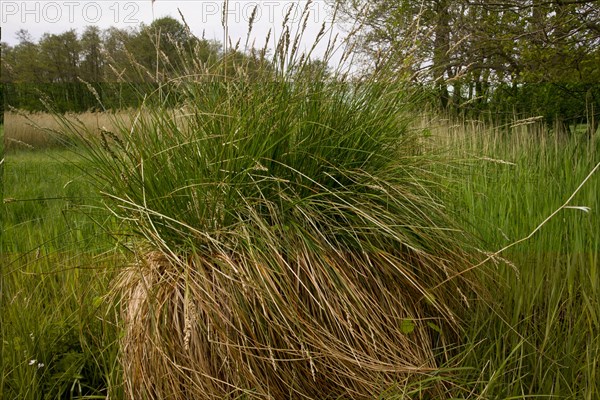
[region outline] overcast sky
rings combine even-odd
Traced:
[[[135,28],[141,23],[150,24],[153,19],[168,16],[181,20],[178,7],[195,35],[201,37],[204,32],[206,39],[223,40],[222,15],[224,0],[145,0],[141,1],[115,0],[102,0],[88,1],[66,0],[53,1],[39,0],[0,0],[0,17],[2,29],[2,40],[12,45],[17,44],[16,34],[19,29],[27,29],[34,39],[38,40],[43,33],[61,33],[75,28],[80,34],[85,26],[94,25],[103,29],[113,26],[121,28]],[[306,5],[306,0],[229,0],[228,13],[229,35],[234,44],[240,37],[243,45],[248,29],[248,22],[254,8],[258,7],[252,38],[256,39],[256,47],[262,47],[270,27],[278,38],[281,31],[282,21],[290,6],[299,5],[291,15],[291,20],[298,26],[302,8]],[[311,45],[322,24],[331,20],[331,10],[325,0],[314,0],[310,6],[311,13],[304,42],[305,47]],[[334,34],[340,31],[334,27]]]

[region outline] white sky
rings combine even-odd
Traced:
[[[85,26],[94,25],[102,29],[112,26],[123,28],[135,28],[141,23],[150,24],[154,18],[169,16],[181,20],[177,9],[179,8],[196,36],[201,37],[204,31],[206,39],[223,40],[222,13],[224,2],[220,0],[154,0],[133,1],[123,0],[97,0],[93,1],[59,0],[54,1],[40,0],[0,0],[0,18],[2,29],[2,40],[12,45],[17,45],[16,32],[21,29],[27,29],[36,41],[45,33],[61,33],[74,28],[80,34]],[[294,28],[300,24],[301,9],[306,5],[306,0],[229,0],[228,13],[229,35],[234,45],[239,38],[243,47],[248,29],[248,22],[254,7],[259,6],[251,37],[256,39],[256,47],[263,47],[268,31],[271,27],[275,36],[271,35],[271,43],[280,36],[282,20],[291,5],[299,5],[291,15]],[[328,22],[331,27],[331,9],[325,0],[314,0],[310,6],[311,14],[303,43],[305,47],[310,47],[323,22]],[[340,31],[334,26],[334,35]],[[322,44],[321,55],[326,44]]]

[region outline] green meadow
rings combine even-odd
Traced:
[[[599,161],[600,137],[584,140],[577,137],[564,138],[542,133],[541,125],[504,130],[482,125],[454,124],[434,119],[429,121],[429,146],[454,158],[453,167],[440,172],[449,212],[461,221],[466,230],[478,238],[487,258],[486,268],[473,266],[490,293],[488,300],[470,304],[462,337],[438,371],[409,385],[403,385],[381,394],[381,398],[428,398],[428,390],[442,381],[448,398],[490,399],[527,398],[597,399],[600,394],[600,377],[597,372],[600,355],[600,199],[600,173],[589,176]],[[119,398],[123,395],[122,368],[118,361],[120,334],[118,305],[109,294],[115,273],[131,259],[122,243],[128,236],[104,208],[100,197],[83,172],[90,166],[68,149],[39,150],[13,150],[5,155],[1,287],[1,358],[0,391],[5,399],[80,398]],[[530,238],[499,253],[492,254],[532,234]]]
[[[2,223],[1,332],[2,340],[1,353],[2,373],[0,377],[0,394],[6,399],[74,398],[113,395],[118,391],[117,333],[114,307],[106,299],[111,275],[120,262],[106,231],[110,224],[107,214],[99,208],[95,193],[83,177],[81,168],[85,167],[69,150],[61,149],[12,151],[5,155],[4,170],[4,201],[2,207]]]
[[[472,378],[480,381],[480,396],[486,398],[571,398],[592,399],[600,396],[600,381],[597,374],[600,345],[599,293],[600,237],[600,177],[598,173],[599,145],[598,136],[589,141],[584,139],[555,137],[537,125],[527,128],[516,128],[505,134],[493,129],[478,131],[472,128],[459,133],[451,145],[475,162],[468,167],[465,175],[459,176],[456,202],[470,229],[482,238],[485,248],[491,253],[506,248],[503,252],[491,258],[496,275],[489,280],[493,301],[473,314],[463,364],[473,368]]]

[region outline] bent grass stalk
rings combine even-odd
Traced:
[[[595,165],[595,166],[572,193],[562,206],[560,206],[545,219],[533,230],[526,236],[518,240],[513,242],[497,251],[489,255],[482,261],[462,271],[461,274],[479,268],[491,260],[493,260],[501,254],[513,247],[529,240],[545,225],[561,211],[565,209],[577,209],[581,211],[589,212],[589,207],[581,206],[569,206],[570,203],[584,186],[587,182],[597,171],[600,167],[600,163]],[[457,276],[451,276],[446,281],[439,283],[440,286],[455,278]]]

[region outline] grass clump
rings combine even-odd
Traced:
[[[405,113],[410,101],[402,87],[378,76],[358,81],[339,75],[329,76],[306,57],[295,58],[288,35],[283,35],[273,60],[233,61],[226,55],[224,72],[196,64],[152,93],[132,118],[114,121],[112,130],[102,130],[99,136],[89,135],[84,125],[63,119],[63,131],[80,134],[91,168],[87,169],[105,196],[107,207],[125,222],[137,238],[131,245],[138,262],[122,273],[115,287],[121,297],[124,332],[121,347],[126,393],[129,398],[373,398],[389,388],[405,385],[438,369],[437,351],[456,338],[462,312],[477,292],[473,276],[464,273],[476,253],[436,197],[438,159],[423,152],[419,137],[410,133]],[[177,108],[168,107],[176,96]]]
[[[409,133],[402,112],[407,100],[402,90],[373,81],[347,82],[308,79],[224,80],[212,76],[188,77],[180,82],[181,110],[173,111],[149,104],[137,113],[134,124],[115,132],[105,132],[99,142],[87,142],[95,176],[109,201],[107,206],[137,233],[138,265],[123,273],[117,286],[123,298],[125,334],[121,348],[128,394],[132,398],[220,398],[242,394],[263,398],[330,397],[371,398],[391,386],[436,369],[435,350],[454,337],[462,310],[473,293],[473,282],[461,274],[473,256],[464,239],[433,194],[435,158],[420,153],[419,139]]]

